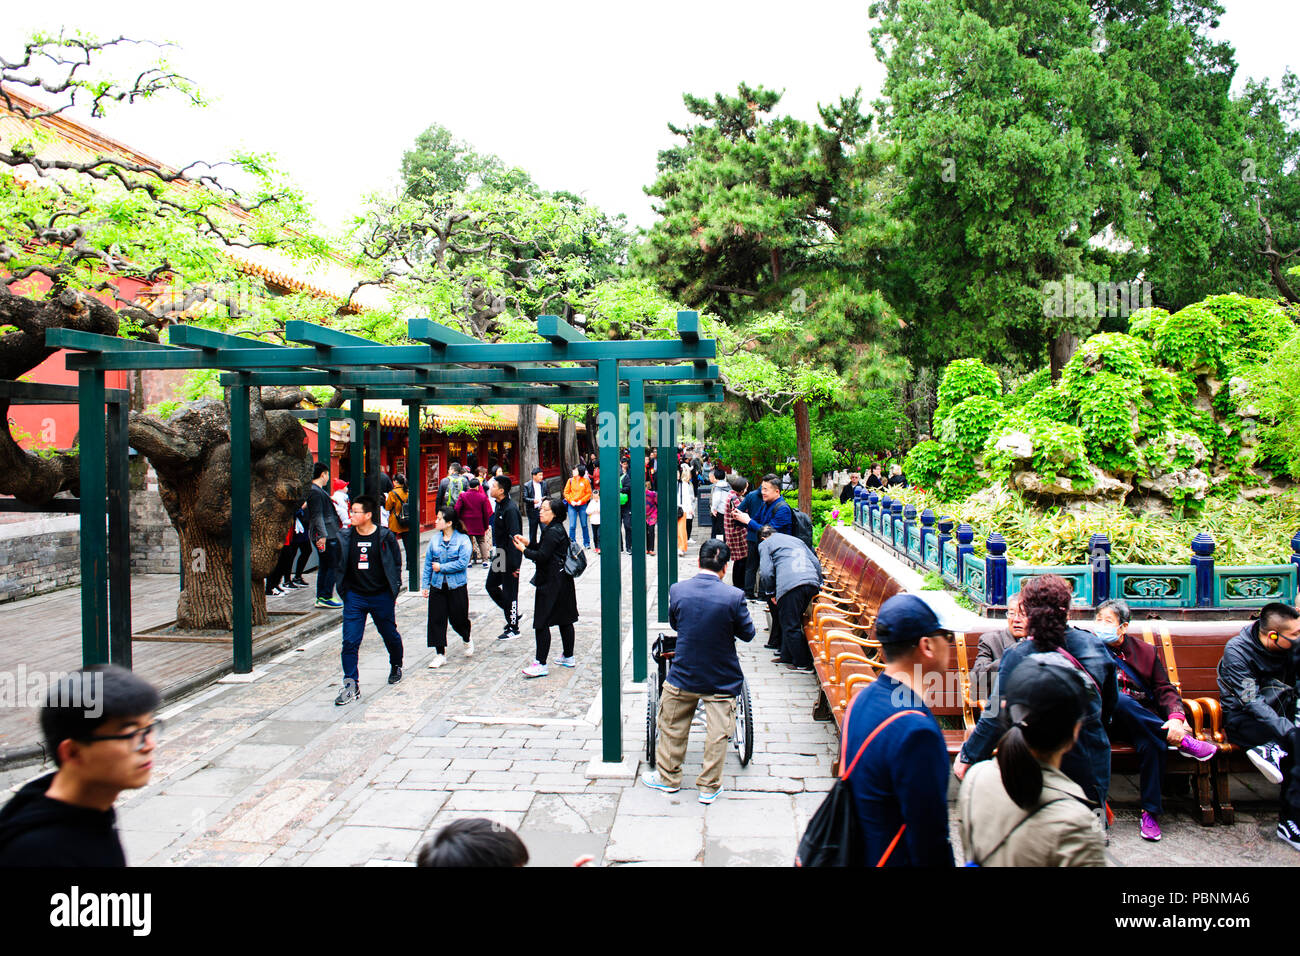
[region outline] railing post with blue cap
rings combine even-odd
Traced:
[[[903,524],[903,512],[904,506],[901,500],[895,499],[891,505],[892,518],[888,542],[891,548],[898,552],[895,529]]]
[[[952,539],[952,534],[954,527],[954,520],[948,516],[941,516],[937,518],[938,535],[937,539],[939,572],[943,574],[943,563],[946,546]]]
[[[957,545],[956,552],[956,579],[959,586],[964,582],[965,555],[974,553],[973,539],[974,535],[974,529],[969,523],[963,522],[957,527],[956,534]]]
[[[1205,532],[1200,532],[1192,540],[1193,555],[1191,562],[1196,574],[1196,606],[1201,607],[1214,606],[1214,557],[1215,543],[1211,535]]]
[[[1007,559],[1005,555],[1007,547],[1004,537],[999,532],[993,532],[986,539],[986,549],[988,553],[985,560],[985,587],[986,603],[992,606],[1005,606],[1007,598]]]
[[[926,508],[921,512],[919,519],[920,523],[919,538],[921,561],[922,565],[926,566],[927,542],[927,537],[935,534],[934,526],[936,519],[932,509]],[[939,563],[941,567],[941,554]]]
[[[893,500],[890,495],[882,493],[880,499],[879,518],[880,524],[879,533],[879,537],[892,542],[892,506]]]
[[[1092,567],[1093,583],[1093,597],[1094,607],[1110,599],[1110,554],[1112,545],[1105,533],[1092,534],[1089,542],[1090,562]]]
[[[867,494],[863,514],[864,530],[871,533],[874,526],[875,516],[879,501],[879,494],[873,491]]]
[[[862,518],[862,514],[865,503],[865,488],[860,486],[854,489],[853,498],[853,504],[854,510],[853,523],[855,527],[861,528],[863,523]]]
[[[917,510],[915,506],[911,504],[907,504],[903,509],[902,515],[903,519],[903,552],[905,556],[911,557],[909,552],[910,542],[910,532],[916,521],[917,514]]]
[[[1290,544],[1293,553],[1290,558],[1290,563],[1296,566],[1298,578],[1300,575],[1300,530],[1298,530],[1292,538]]]

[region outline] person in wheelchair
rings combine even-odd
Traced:
[[[700,803],[712,803],[722,791],[722,769],[734,722],[736,696],[741,695],[744,680],[735,648],[735,640],[750,642],[756,634],[742,591],[724,582],[730,552],[725,543],[714,538],[702,543],[699,554],[700,573],[691,579],[671,585],[669,623],[677,632],[674,657],[661,694],[654,770],[642,774],[641,780],[646,786],[668,793],[679,791],[692,717],[699,701],[703,700],[706,716],[706,736],[702,768],[696,782]]]

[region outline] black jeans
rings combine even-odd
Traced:
[[[808,605],[820,589],[815,585],[807,584],[796,587],[778,599],[776,603],[776,624],[781,637],[781,647],[780,654],[783,662],[799,667],[807,667],[812,665],[812,657],[810,649],[803,635],[802,618]]]
[[[536,650],[535,659],[541,664],[546,664],[551,642],[550,628],[538,626],[535,629],[535,638]],[[561,624],[559,628],[562,646],[562,653],[564,657],[572,657],[574,652],[575,638],[575,624]]]
[[[719,514],[715,514],[712,518],[712,524],[711,535],[714,537],[719,537],[723,535],[723,515]]]
[[[336,540],[327,540],[325,551],[318,551],[319,563],[317,582],[317,599],[330,600],[333,596],[336,581],[339,575],[341,562],[341,544]]]
[[[734,587],[744,590],[747,571],[747,558],[740,558],[733,561],[732,583]]]
[[[600,523],[590,524],[593,540],[593,545],[595,549],[600,550]]]
[[[427,622],[427,646],[434,648],[440,653],[445,653],[448,623],[467,643],[470,639],[471,627],[469,611],[468,589],[466,585],[451,589],[444,583],[440,588],[430,589]]]
[[[266,593],[270,594],[274,588],[289,580],[291,563],[294,555],[294,549],[292,545],[284,545],[279,551],[276,564],[271,574],[267,579],[265,585]]]
[[[753,541],[748,541],[749,553],[753,555],[755,559],[746,561],[744,584],[744,590],[748,596],[754,596],[756,592],[756,581],[759,563],[757,553],[757,542]]]
[[[293,541],[293,546],[296,550],[296,560],[293,574],[294,580],[301,580],[303,572],[311,554],[312,549],[307,539],[306,535],[295,535]]]
[[[508,569],[503,572],[489,571],[486,582],[487,593],[494,603],[504,611],[506,628],[517,632],[519,620],[518,601],[519,580],[514,569]]]
[[[1300,756],[1300,728],[1293,727],[1288,734],[1280,739],[1267,724],[1246,716],[1233,721],[1226,729],[1229,742],[1247,749],[1273,742],[1287,752],[1287,757],[1280,762],[1283,779],[1280,790],[1279,820],[1300,820],[1300,768],[1296,765]]]

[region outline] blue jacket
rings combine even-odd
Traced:
[[[844,727],[844,773],[869,735],[896,711],[915,710],[922,713],[900,716],[877,734],[847,777],[865,841],[865,865],[875,867],[905,824],[906,828],[888,857],[885,866],[952,867],[955,861],[949,839],[947,796],[950,770],[944,738],[934,715],[910,688],[885,673],[853,698]]]
[[[1105,727],[1115,709],[1118,697],[1118,689],[1115,664],[1103,642],[1092,633],[1068,626],[1065,632],[1065,650],[1080,663],[1093,680],[1084,682],[1089,685],[1089,704],[1076,746],[1066,754],[1060,769],[1081,785],[1089,798],[1104,804],[1107,798],[1111,765],[1111,745]],[[1008,709],[1000,706],[999,686],[1026,657],[1039,651],[1034,640],[1023,640],[1005,651],[999,663],[998,675],[987,707],[961,752],[962,761],[969,763],[989,759],[998,741],[1010,726]]]
[[[770,503],[763,501],[760,496],[757,506],[752,510],[746,510],[752,520],[748,526],[747,537],[752,544],[756,542],[759,529],[765,525],[771,525],[775,532],[792,535],[793,511],[788,502],[779,496],[776,500]]]
[[[739,511],[743,511],[752,518],[763,503],[760,492],[757,488],[748,492],[737,507]],[[747,539],[751,546],[756,545],[758,529],[762,526],[751,521],[746,527],[746,533]]]
[[[691,693],[739,696],[742,690],[743,676],[735,649],[735,640],[750,642],[756,634],[742,591],[719,579],[715,573],[703,570],[695,577],[670,586],[669,624],[677,631],[676,649],[667,680],[680,689]]]
[[[471,559],[471,546],[469,538],[461,532],[453,532],[450,541],[445,541],[442,532],[436,532],[425,554],[422,582],[422,590],[439,589],[445,584],[452,589],[467,586],[467,571]],[[440,564],[440,572],[434,572],[431,565],[436,562]]]

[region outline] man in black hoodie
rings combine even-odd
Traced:
[[[115,826],[114,802],[122,790],[144,787],[151,776],[158,724],[152,716],[160,701],[157,689],[130,671],[115,665],[103,665],[71,672],[51,687],[39,719],[46,747],[58,770],[26,784],[0,812],[0,867],[123,867],[127,863]]]
[[[1247,750],[1248,758],[1270,782],[1282,785],[1277,836],[1300,851],[1300,774],[1296,762],[1300,755],[1300,728],[1296,726],[1297,684],[1300,673],[1297,657],[1300,640],[1300,611],[1281,603],[1271,603],[1261,609],[1259,620],[1248,625],[1226,644],[1218,669],[1218,683],[1228,741]]]

